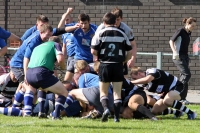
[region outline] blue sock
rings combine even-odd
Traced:
[[[24,99],[24,92],[21,90],[19,90],[15,95],[15,97],[12,107],[19,107]]]
[[[66,101],[64,105],[64,108],[66,108],[72,104],[75,100],[74,99],[71,95],[68,95],[66,99]]]
[[[32,109],[33,99],[34,97],[33,92],[29,91],[31,92],[26,92],[24,96],[24,113],[28,115],[31,115]]]
[[[44,113],[45,113],[44,108],[46,97],[46,92],[42,91],[39,90],[38,93],[38,102],[39,108],[39,112]]]
[[[0,114],[3,114],[9,116],[21,116],[22,115],[22,111],[20,109],[16,108],[0,108]]]
[[[60,95],[56,100],[55,105],[55,109],[54,118],[58,118],[60,115],[60,111],[63,110],[66,98],[65,96]]]

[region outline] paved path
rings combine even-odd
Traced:
[[[187,98],[186,99],[192,104],[200,104],[200,90],[188,90]]]

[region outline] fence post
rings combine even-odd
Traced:
[[[157,52],[157,68],[160,69],[162,68],[162,52]]]

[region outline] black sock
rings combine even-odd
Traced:
[[[194,112],[192,111],[183,104],[180,102],[176,100],[173,102],[172,108],[174,108],[178,110],[182,111],[188,114],[192,114]]]
[[[108,97],[106,96],[102,96],[100,99],[100,101],[104,109],[104,112],[107,108],[108,110]]]
[[[120,108],[122,104],[122,100],[120,99],[115,99],[114,102],[114,110],[115,118],[118,119],[119,119],[120,109]]]
[[[44,113],[44,111],[45,113],[44,108],[46,97],[46,92],[42,91],[39,90],[38,92],[38,96],[37,94],[38,98],[39,112]]]
[[[148,110],[145,106],[141,105],[138,105],[137,109],[135,110],[141,113],[151,119],[152,117],[156,117],[149,111],[151,110]]]

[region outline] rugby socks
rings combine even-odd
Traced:
[[[15,98],[14,101],[12,105],[12,107],[19,107],[24,99],[24,93],[26,93],[21,90],[20,90],[15,94]]]
[[[152,118],[156,116],[152,114],[151,111],[144,106],[142,105],[138,105],[137,109],[135,110],[141,113],[151,119]]]
[[[115,119],[119,120],[120,109],[122,102],[122,100],[120,99],[115,99],[114,102],[114,113]]]
[[[29,91],[30,92],[25,92],[24,99],[24,111],[25,115],[31,115],[33,102],[34,95],[33,92]]]
[[[45,113],[44,107],[46,98],[46,92],[39,90],[38,93],[38,102],[39,108],[39,112],[44,113]]]
[[[16,108],[0,108],[0,114],[3,114],[9,116],[21,116],[22,115],[22,111],[20,109]]]
[[[104,109],[104,112],[107,108],[108,110],[108,97],[106,96],[102,96],[100,99],[100,101]]]
[[[180,102],[176,100],[174,100],[172,107],[173,108],[174,108],[181,111],[185,112],[187,114],[193,114],[193,111],[192,111],[183,104]]]
[[[180,116],[180,115],[182,112],[178,110],[170,108],[165,109],[162,113],[162,115],[175,114],[173,115],[179,116]]]
[[[72,104],[75,100],[74,99],[71,95],[68,95],[66,99],[66,101],[64,105],[64,108],[66,108]]]
[[[59,118],[60,116],[60,111],[63,110],[66,99],[66,97],[61,95],[60,94],[56,100],[55,105],[55,109],[54,118]]]

